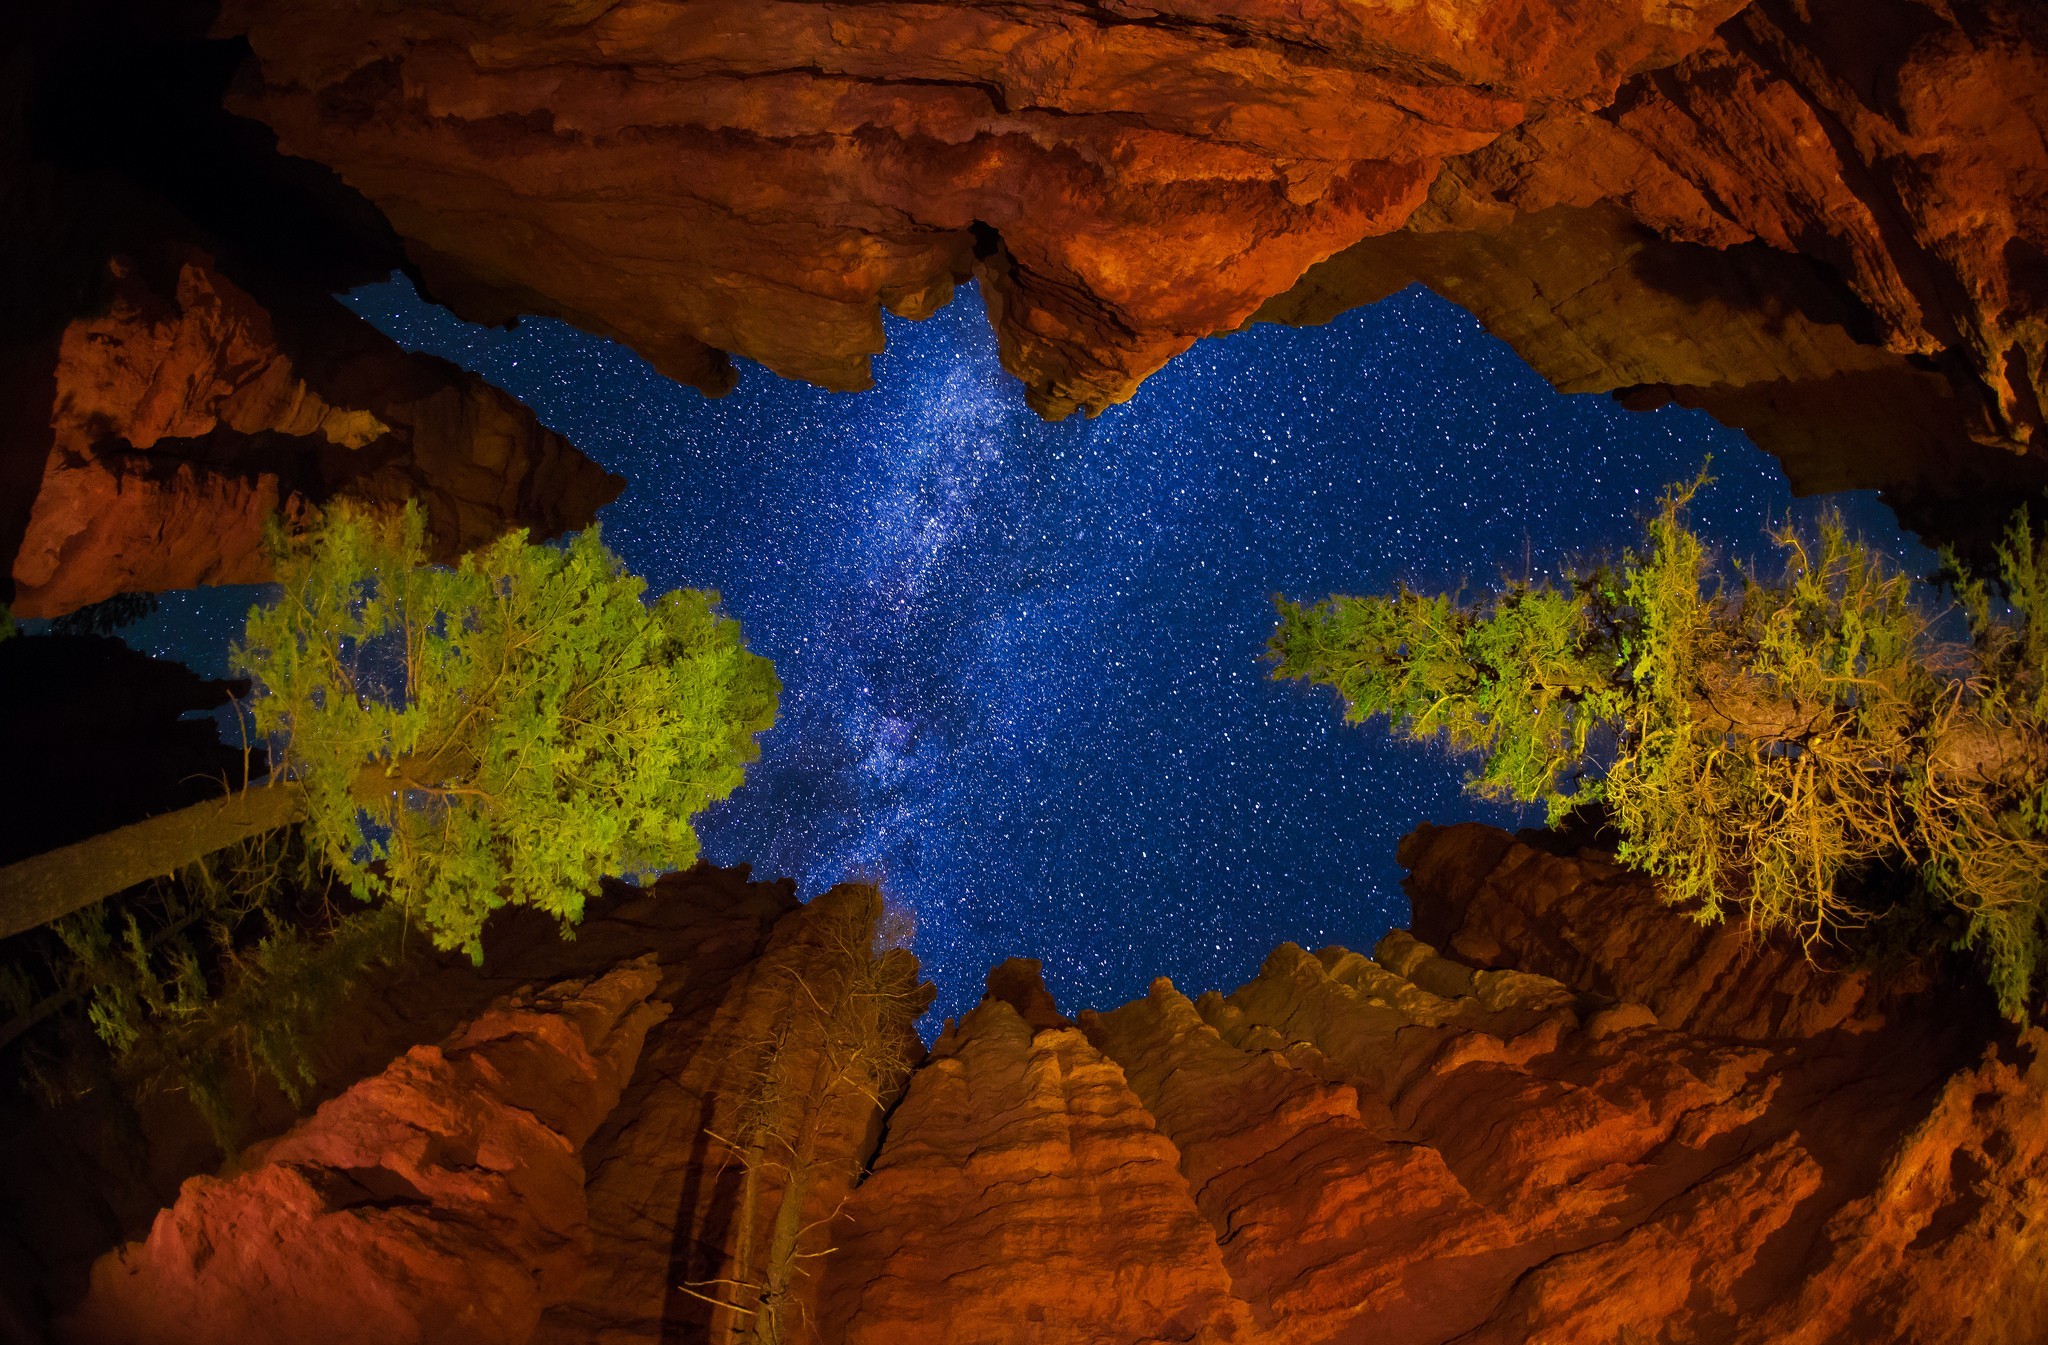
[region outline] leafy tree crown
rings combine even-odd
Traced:
[[[282,768],[306,791],[308,840],[361,898],[395,901],[441,945],[480,957],[479,931],[501,905],[533,905],[573,925],[601,876],[645,874],[692,864],[700,849],[691,819],[738,787],[757,752],[755,735],[773,725],[780,686],[769,661],[749,651],[712,591],[671,591],[653,602],[591,528],[559,547],[535,545],[516,532],[446,568],[427,564],[419,510],[383,515],[343,505],[306,534],[272,536],[279,590],[276,601],[252,609],[234,664],[257,683],[253,727],[275,743]]]
[[[1552,582],[1522,581],[1470,600],[1456,593],[1332,597],[1310,606],[1278,598],[1279,624],[1268,648],[1275,675],[1336,688],[1353,723],[1383,715],[1396,733],[1479,755],[1469,786],[1483,796],[1547,804],[1553,821],[1580,804],[1604,804],[1625,862],[1663,878],[1666,895],[1708,921],[1739,909],[1760,932],[1784,931],[1814,946],[1900,907],[1873,896],[1907,880],[1927,921],[1979,953],[2003,1010],[2020,1017],[2038,985],[2048,949],[2048,542],[2016,518],[1999,550],[2002,607],[1987,584],[1954,575],[1968,639],[1948,639],[1914,582],[1828,515],[1812,534],[1788,526],[1772,534],[1783,564],[1775,578],[1737,571],[1724,582],[1684,515],[1704,477],[1666,493],[1639,550]]]

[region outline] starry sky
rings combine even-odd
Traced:
[[[1334,696],[1264,677],[1271,596],[1474,583],[1627,544],[1658,491],[1712,455],[1716,480],[1694,521],[1739,556],[1759,555],[1768,519],[1812,516],[1748,440],[1695,412],[1629,413],[1603,397],[1561,397],[1461,310],[1417,288],[1313,330],[1269,327],[1201,343],[1099,419],[1041,423],[1004,373],[974,291],[922,324],[890,319],[873,392],[833,395],[744,366],[739,390],[716,402],[665,380],[626,350],[545,320],[506,331],[473,328],[419,301],[402,280],[352,294],[351,306],[401,342],[477,369],[632,484],[600,518],[607,542],[655,587],[714,587],[785,682],[782,716],[746,786],[700,821],[707,857],[797,879],[806,896],[848,877],[869,876],[916,916],[915,946],[949,1016],[972,1005],[987,968],[1008,955],[1039,956],[1063,1009],[1113,1006],[1164,974],[1191,993],[1241,984],[1280,940],[1368,948],[1407,916],[1394,845],[1418,821],[1538,821],[1462,794],[1463,761],[1340,722]],[[1930,565],[1872,498],[1837,499],[1857,528],[1915,566]],[[195,597],[168,615],[219,609],[234,626],[245,603]]]

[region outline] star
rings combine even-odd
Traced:
[[[1394,844],[1420,821],[1534,824],[1536,816],[1464,795],[1465,765],[1439,748],[1394,742],[1377,726],[1343,726],[1331,696],[1267,680],[1260,656],[1272,623],[1270,596],[1471,584],[1629,545],[1656,493],[1712,455],[1715,477],[1693,520],[1710,542],[1754,556],[1768,520],[1800,516],[1777,465],[1736,433],[1682,408],[1635,414],[1602,397],[1560,395],[1460,309],[1418,288],[1308,330],[1267,326],[1199,344],[1098,419],[1045,424],[1026,411],[973,291],[922,324],[890,319],[873,392],[834,395],[748,367],[735,394],[715,402],[667,381],[628,351],[547,320],[498,331],[467,326],[396,281],[350,295],[352,306],[404,344],[452,358],[524,399],[550,425],[631,484],[601,518],[605,539],[653,588],[712,587],[785,682],[782,715],[745,787],[700,820],[706,857],[796,878],[807,896],[846,878],[871,877],[916,917],[916,950],[940,990],[937,1015],[958,1015],[978,997],[985,970],[1013,953],[1040,957],[1063,1008],[1114,1006],[1165,974],[1190,992],[1242,983],[1279,941],[1367,948],[1407,918]],[[245,590],[175,594],[133,637],[204,671],[217,670],[250,596]],[[1929,563],[1872,497],[1842,499],[1853,526],[1917,569]]]

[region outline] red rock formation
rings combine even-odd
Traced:
[[[1515,969],[1559,979],[1596,994],[1649,1007],[1663,1026],[1691,1032],[1756,1040],[1812,1037],[1844,1026],[1869,1031],[1883,1021],[1882,1005],[1929,988],[1924,968],[1911,964],[1884,972],[1822,969],[1786,943],[1759,943],[1738,923],[1696,924],[1657,903],[1654,881],[1619,866],[1597,852],[1561,857],[1484,825],[1470,823],[1447,828],[1425,825],[1403,840],[1399,859],[1410,871],[1406,886],[1415,907],[1415,933],[1474,967]]]
[[[288,341],[270,312],[195,248],[169,247],[147,261],[117,256],[109,262],[110,299],[103,311],[69,322],[58,337],[49,393],[47,458],[12,570],[18,616],[53,616],[121,592],[261,581],[269,575],[262,530],[273,514],[298,519],[309,505],[337,495],[374,501],[421,500],[440,554],[451,557],[522,523],[545,536],[585,525],[623,483],[597,469],[514,400],[443,361],[406,353],[324,298],[295,315]]]
[[[1226,1338],[1284,1341],[2027,1340],[2048,1303],[2048,1283],[2028,1249],[2048,1177],[2048,1037],[1961,1026],[1925,995],[1875,1014],[1860,979],[1810,971],[1800,980],[1733,971],[1685,920],[1599,862],[1549,858],[1483,829],[1455,828],[1418,841],[1418,902],[1483,878],[1485,893],[1431,919],[1468,945],[1484,937],[1531,939],[1525,963],[1574,947],[1576,915],[1602,905],[1628,933],[1569,960],[1602,983],[1579,990],[1524,970],[1471,968],[1397,932],[1374,955],[1282,947],[1249,986],[1192,1002],[1166,983],[1116,1012],[1030,1026],[1010,1000],[1042,1007],[1042,994],[1013,964],[996,980],[1001,989],[946,1035],[893,1117],[873,1174],[855,1193],[825,1272],[821,1339],[986,1341]],[[1696,955],[1707,962],[1664,1010],[1613,998],[1626,979],[1607,957],[1649,957],[1651,975]],[[1183,1314],[1130,1308],[1163,1291]],[[1951,1276],[1976,1265],[1972,1295]],[[1189,1241],[1189,1203],[1207,1232]]]
[[[1250,1319],[1179,1169],[1178,1157],[1120,1071],[1073,1026],[1055,1022],[1034,1030],[1016,1005],[992,995],[941,1037],[891,1119],[888,1143],[843,1213],[819,1291],[819,1335],[849,1345],[887,1345],[912,1340],[1115,1342],[1150,1340],[1231,1342],[1255,1339]]]
[[[1986,492],[2033,494],[2046,476],[2039,460],[2013,462],[2040,434],[2048,364],[2048,21],[2028,0],[1758,0],[1686,59],[1627,81],[1609,107],[1548,108],[1488,146],[1449,162],[1401,233],[1368,240],[1317,268],[1262,316],[1312,322],[1419,281],[1464,305],[1564,391],[1624,391],[1631,406],[1677,399],[1744,429],[1781,459],[1802,492],[1882,486],[1919,526],[1952,536],[2005,514]]]
[[[246,1155],[236,1176],[192,1178],[142,1242],[125,1247],[97,1265],[90,1294],[63,1334],[79,1342],[277,1341],[290,1342],[525,1341],[546,1306],[566,1296],[588,1256],[581,1146],[617,1101],[649,1030],[667,1011],[649,1000],[660,975],[650,955],[589,982],[572,981],[503,1001],[438,1046],[415,1047],[381,1074],[354,1086],[284,1136]]]
[[[427,6],[304,7],[269,0],[230,0],[217,31],[248,36],[262,78],[232,105],[276,127],[284,150],[326,163],[386,212],[438,295],[474,317],[542,311],[627,342],[670,375],[716,392],[731,384],[725,351],[834,388],[863,388],[881,339],[878,309],[928,313],[969,273],[981,280],[1008,364],[1048,415],[1106,406],[1198,337],[1236,325],[1320,258],[1405,220],[1445,157],[1478,148],[1540,107],[1606,103],[1622,78],[1692,51],[1742,0],[1583,5],[1547,0],[1490,0],[1462,7],[1243,0],[1098,5],[1073,2],[821,5],[774,0],[652,0],[565,11],[446,0]]]
[[[541,1288],[503,1298],[530,1327],[536,1296],[551,1297],[533,1340],[749,1340],[756,1317],[707,1304],[758,1271],[785,1176],[749,1189],[735,1151],[773,1076],[799,1081],[783,1119],[811,1117],[810,1183],[789,1210],[807,1268],[771,1300],[784,1339],[822,1342],[1401,1342],[1975,1342],[2016,1345],[2035,1339],[2048,1297],[2037,1241],[2048,1184],[2048,1033],[2014,1030],[1947,991],[1899,985],[1881,997],[1861,974],[1798,968],[1768,948],[1742,958],[1596,856],[1562,857],[1482,828],[1427,830],[1409,843],[1418,921],[1459,958],[1396,931],[1372,955],[1282,946],[1247,986],[1190,1000],[1166,981],[1114,1012],[1062,1016],[1027,961],[996,969],[985,1001],[945,1032],[903,1090],[817,1091],[845,1074],[829,1046],[852,966],[879,969],[877,985],[906,986],[906,959],[872,952],[875,894],[853,887],[792,909],[786,887],[741,902],[700,873],[601,913],[575,955],[602,963],[688,928],[729,930],[718,951],[669,962],[652,996],[677,1011],[655,1029],[622,1104],[588,1145],[586,1192],[557,1192],[550,1219],[588,1206],[596,1253],[572,1276],[559,1240],[507,1238],[526,1223],[445,1222],[432,1271],[443,1285],[500,1273],[513,1246]],[[288,1164],[376,1172],[315,1183],[262,1214],[272,1266],[326,1251],[322,1220],[402,1222],[408,1196],[380,1173],[400,1172],[419,1191],[469,1190],[419,1160],[338,1156],[308,1139],[351,1117],[366,1154],[418,1154],[378,1131],[383,1082],[347,1093],[236,1179],[197,1181],[144,1248],[163,1302],[183,1303],[210,1274],[168,1254],[213,1197],[255,1189]],[[376,1320],[386,1339],[415,1339],[440,1319],[416,1298],[426,1260],[408,1243],[405,1257],[352,1272],[349,1293],[398,1314]],[[382,1079],[442,1078],[417,1051]],[[689,893],[713,902],[719,925],[672,913]],[[541,1118],[576,1096],[548,1087],[531,1099]],[[291,1212],[317,1196],[328,1212],[294,1227]],[[504,1082],[478,1076],[476,1098],[504,1096]],[[329,1326],[302,1339],[354,1338]]]
[[[257,70],[233,106],[277,128],[284,148],[331,166],[384,210],[439,296],[479,319],[544,312],[629,343],[671,375],[717,393],[733,382],[727,351],[833,388],[863,388],[882,335],[877,310],[929,313],[968,275],[979,279],[1008,364],[1047,415],[1109,405],[1192,341],[1252,317],[1311,322],[1420,280],[1462,302],[1563,389],[1624,392],[1635,407],[1679,400],[1751,432],[1805,491],[1879,486],[1923,531],[1968,539],[2048,481],[2048,463],[2011,458],[2040,432],[2048,381],[2048,32],[2032,0],[1768,0],[1595,6],[1504,0],[1466,6],[1233,3],[860,5],[652,0],[560,13],[459,1],[309,10],[277,0],[230,0],[218,30],[249,37]]]
[[[783,916],[761,950],[712,994],[686,983],[678,989],[692,999],[650,1042],[645,1066],[614,1126],[592,1144],[591,1222],[605,1253],[594,1259],[572,1294],[543,1318],[535,1342],[714,1340],[759,1312],[782,1311],[792,1332],[808,1317],[793,1299],[765,1304],[747,1288],[761,1283],[785,1204],[799,1268],[821,1253],[825,1230],[879,1140],[881,1120],[921,1048],[907,1026],[930,1000],[915,984],[915,962],[900,951],[869,961],[881,905],[874,889],[851,884],[833,889]],[[896,999],[876,1041],[901,1067],[872,1074],[870,1091],[854,1085],[859,1063],[847,1058],[843,1016],[832,1013],[862,989],[848,983],[851,966],[871,967],[879,976],[864,989]],[[799,1181],[802,1188],[792,1204],[784,1196]],[[720,1310],[716,1303],[738,1303],[744,1312]]]
[[[576,940],[564,941],[553,920],[509,912],[486,929],[486,966],[425,951],[370,981],[310,1053],[316,1076],[308,1101],[317,1103],[378,1072],[411,1047],[453,1036],[497,999],[526,987],[592,979],[651,953],[659,960],[660,981],[649,1001],[667,1006],[670,1015],[652,1030],[619,1117],[639,1117],[651,1110],[642,1099],[681,1050],[686,1054],[729,991],[758,962],[771,928],[796,906],[792,883],[748,882],[748,871],[700,867],[641,889],[616,884],[590,904]],[[108,1248],[145,1237],[158,1210],[173,1203],[183,1181],[220,1163],[205,1126],[180,1095],[157,1095],[144,1102],[141,1150],[136,1147],[136,1128],[100,1093],[41,1116],[26,1130],[10,1111],[0,1164],[0,1264],[10,1271],[0,1295],[23,1292],[52,1311],[70,1306],[85,1292],[85,1268]],[[585,1146],[593,1229],[608,1250],[601,1263],[607,1272],[645,1248],[661,1265],[650,1272],[657,1286],[667,1278],[665,1234],[643,1244],[623,1235],[632,1184],[606,1185],[629,1167],[607,1124]],[[298,1119],[291,1102],[274,1088],[259,1088],[241,1101],[243,1130],[252,1135],[278,1134]]]

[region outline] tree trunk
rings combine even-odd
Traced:
[[[792,1146],[788,1172],[779,1197],[778,1206],[762,1268],[763,1281],[750,1338],[752,1345],[784,1345],[788,1324],[783,1317],[791,1305],[804,1222],[803,1215],[815,1157],[816,1114],[807,1110],[798,1143]]]
[[[303,816],[304,792],[285,782],[242,789],[223,797],[162,814],[0,868],[0,937],[7,937],[50,922],[153,877],[166,874],[247,838],[287,825]]]
[[[0,939],[44,925],[154,877],[168,874],[236,843],[302,820],[305,814],[305,793],[292,782],[280,781],[245,789],[153,817],[0,868]],[[380,761],[363,765],[351,789],[355,797],[366,804],[409,785],[408,779],[394,774],[394,764]]]

